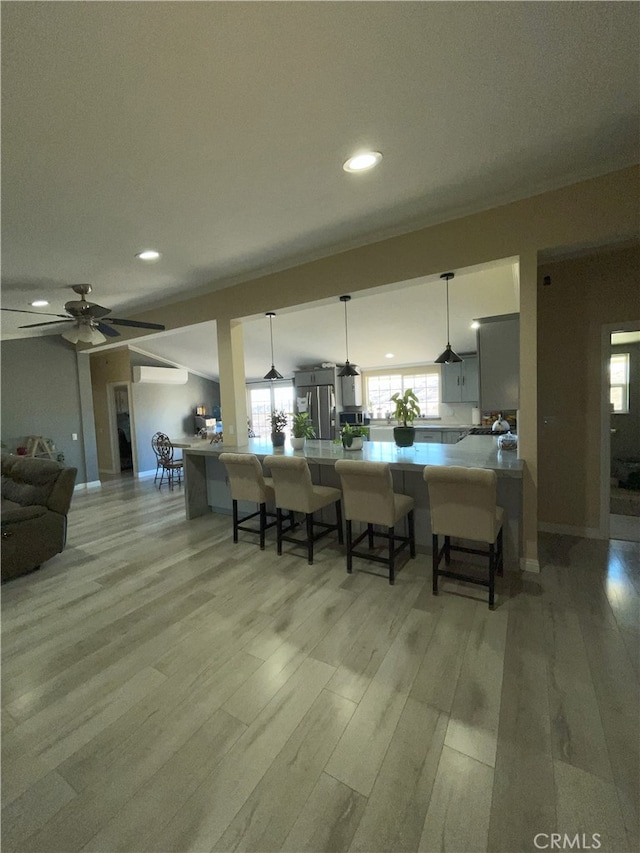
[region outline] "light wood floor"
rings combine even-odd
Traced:
[[[181,491],[155,490],[151,481],[125,481],[74,495],[67,550],[34,573],[2,587],[3,851],[11,851],[343,851],[532,851],[537,833],[598,834],[602,852],[638,850],[638,718],[640,545],[630,542],[605,543],[558,536],[542,537],[543,573],[505,577],[494,613],[488,610],[482,590],[443,585],[450,593],[431,596],[429,557],[420,555],[400,572],[395,587],[367,573],[346,574],[343,555],[326,539],[311,567],[301,552],[276,557],[272,536],[264,553],[247,535],[234,547],[229,517],[210,516],[186,523]]]

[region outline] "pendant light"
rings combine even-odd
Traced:
[[[454,277],[454,272],[449,272],[441,275],[440,278],[446,280],[446,307],[447,329],[447,346],[444,352],[439,357],[435,359],[435,364],[448,364],[462,362],[463,359],[453,351],[450,344],[449,323],[449,280]]]
[[[265,316],[269,317],[271,349],[271,368],[264,377],[264,379],[275,380],[283,379],[283,376],[275,369],[274,362],[273,336],[272,325],[272,319],[275,315],[275,312],[266,312]]]
[[[339,298],[344,303],[345,313],[345,337],[346,359],[345,365],[338,373],[338,377],[353,376],[358,376],[359,374],[355,367],[350,364],[348,356],[348,332],[347,309],[347,304],[351,299],[351,295],[344,295]]]

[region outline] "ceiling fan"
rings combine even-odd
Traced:
[[[142,322],[111,317],[107,317],[111,310],[86,300],[86,295],[92,291],[92,286],[86,283],[72,285],[71,289],[80,296],[80,300],[69,300],[64,306],[66,314],[54,314],[18,309],[2,308],[2,310],[20,313],[29,313],[41,316],[55,316],[63,319],[41,322],[18,327],[28,328],[73,322],[73,327],[63,333],[62,337],[74,344],[81,342],[89,343],[93,345],[104,342],[109,337],[119,336],[120,332],[112,326],[116,325],[157,330],[165,330],[165,326],[161,324]]]

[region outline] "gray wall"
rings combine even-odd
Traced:
[[[629,414],[611,414],[611,425],[616,431],[611,437],[611,460],[632,458],[640,460],[640,343],[629,344],[616,346],[611,348],[612,354],[629,352],[630,356],[629,362],[630,372],[630,378]]]
[[[187,385],[172,385],[132,383],[132,403],[134,419],[134,432],[138,457],[138,471],[142,472],[156,469],[155,456],[151,448],[151,438],[157,432],[163,432],[175,441],[186,436],[193,437],[195,428],[193,417],[197,406],[205,406],[209,413],[214,405],[219,405],[220,399],[219,383],[198,376],[190,373]],[[154,365],[159,363],[146,360],[143,364]]]
[[[34,338],[3,341],[0,346],[1,359],[1,418],[2,440],[10,451],[14,451],[27,435],[41,435],[52,440],[57,450],[64,453],[65,464],[78,468],[77,484],[96,478],[94,474],[87,478],[86,454],[92,470],[96,470],[95,450],[84,446],[78,361],[75,349],[59,336],[59,335]],[[82,382],[87,383],[86,371],[82,371]],[[72,432],[78,435],[78,441],[72,441]]]

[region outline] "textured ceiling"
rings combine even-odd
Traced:
[[[26,309],[35,297],[48,298],[52,312],[61,312],[72,282],[92,282],[95,300],[119,315],[234,283],[252,274],[283,267],[392,234],[627,166],[638,161],[638,4],[628,3],[382,3],[372,2],[316,3],[26,3],[2,3],[2,298],[4,307]],[[340,167],[346,157],[365,147],[383,152],[382,164],[370,173],[349,176]],[[399,349],[404,328],[402,317],[389,316],[384,331],[391,349]],[[37,333],[16,331],[29,315],[3,314],[3,338]],[[143,266],[133,255],[151,245],[163,253],[160,262]]]

